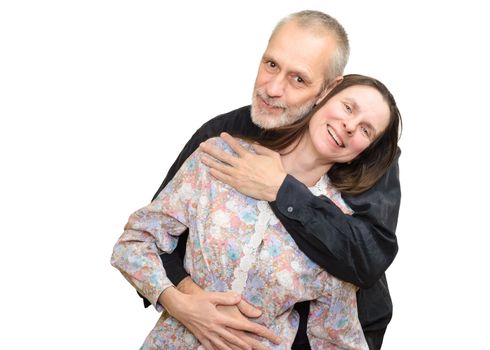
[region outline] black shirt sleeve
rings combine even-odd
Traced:
[[[368,288],[378,281],[395,258],[398,248],[395,232],[401,196],[398,169],[398,154],[397,158],[388,171],[378,182],[374,187],[362,194],[354,196],[342,196],[355,213],[351,216],[346,215],[331,201],[324,196],[318,197],[312,194],[307,187],[293,177],[288,175],[280,188],[275,202],[270,203],[272,209],[296,242],[301,250],[315,262],[337,277],[352,283],[362,288]]]

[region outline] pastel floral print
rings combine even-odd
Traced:
[[[299,301],[311,300],[307,332],[312,349],[368,349],[357,314],[356,287],[329,274],[304,255],[271,210],[267,202],[255,200],[214,179],[200,160],[201,154],[198,149],[186,161],[173,179],[152,203],[131,215],[123,233],[114,248],[111,262],[137,290],[145,296],[162,314],[155,326],[146,339],[141,349],[198,349],[200,345],[196,338],[183,326],[166,312],[158,302],[159,295],[172,284],[165,274],[159,255],[163,252],[170,253],[175,249],[178,237],[188,226],[189,230],[184,266],[196,283],[207,291],[235,291],[242,294],[247,301],[263,311],[261,317],[253,321],[264,325],[282,337],[283,341],[279,346],[262,339],[264,345],[272,349],[289,349],[296,335],[299,316],[292,306]],[[339,193],[329,183],[328,176],[323,176],[311,190],[314,194],[327,196],[346,213],[352,213],[343,201]],[[212,140],[224,151],[233,153],[227,144],[218,137]],[[241,141],[242,145],[252,150],[248,143]]]

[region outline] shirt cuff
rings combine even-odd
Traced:
[[[155,302],[152,302],[152,304],[158,312],[162,312],[166,310],[165,309],[158,301],[158,299],[163,292],[167,289],[171,287],[176,287],[172,284],[165,284],[165,286],[160,294],[158,294],[158,296]]]
[[[305,212],[305,208],[307,208],[314,197],[313,193],[302,183],[290,175],[287,175],[279,189],[275,201],[270,203],[271,205],[276,207],[282,215],[290,219],[298,221],[304,221]]]

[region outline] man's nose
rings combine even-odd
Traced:
[[[281,97],[284,93],[286,81],[285,77],[280,74],[279,74],[275,76],[268,82],[268,83],[266,87],[266,91],[269,97]]]

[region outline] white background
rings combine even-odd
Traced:
[[[400,251],[388,274],[395,314],[386,334],[384,349],[451,349],[488,348],[488,268],[487,177],[482,167],[486,164],[490,128],[487,97],[489,76],[488,19],[480,2],[321,1],[188,1],[174,2],[144,1],[14,1],[0,2],[0,81],[1,229],[0,349],[137,349],[159,315],[152,309],[144,309],[134,290],[109,263],[112,248],[130,213],[149,202],[184,143],[202,123],[214,116],[249,103],[258,63],[274,24],[288,13],[308,8],[321,10],[335,16],[349,32],[352,52],[346,71],[372,75],[386,83],[397,99],[404,121],[400,166],[403,195],[398,230]]]

